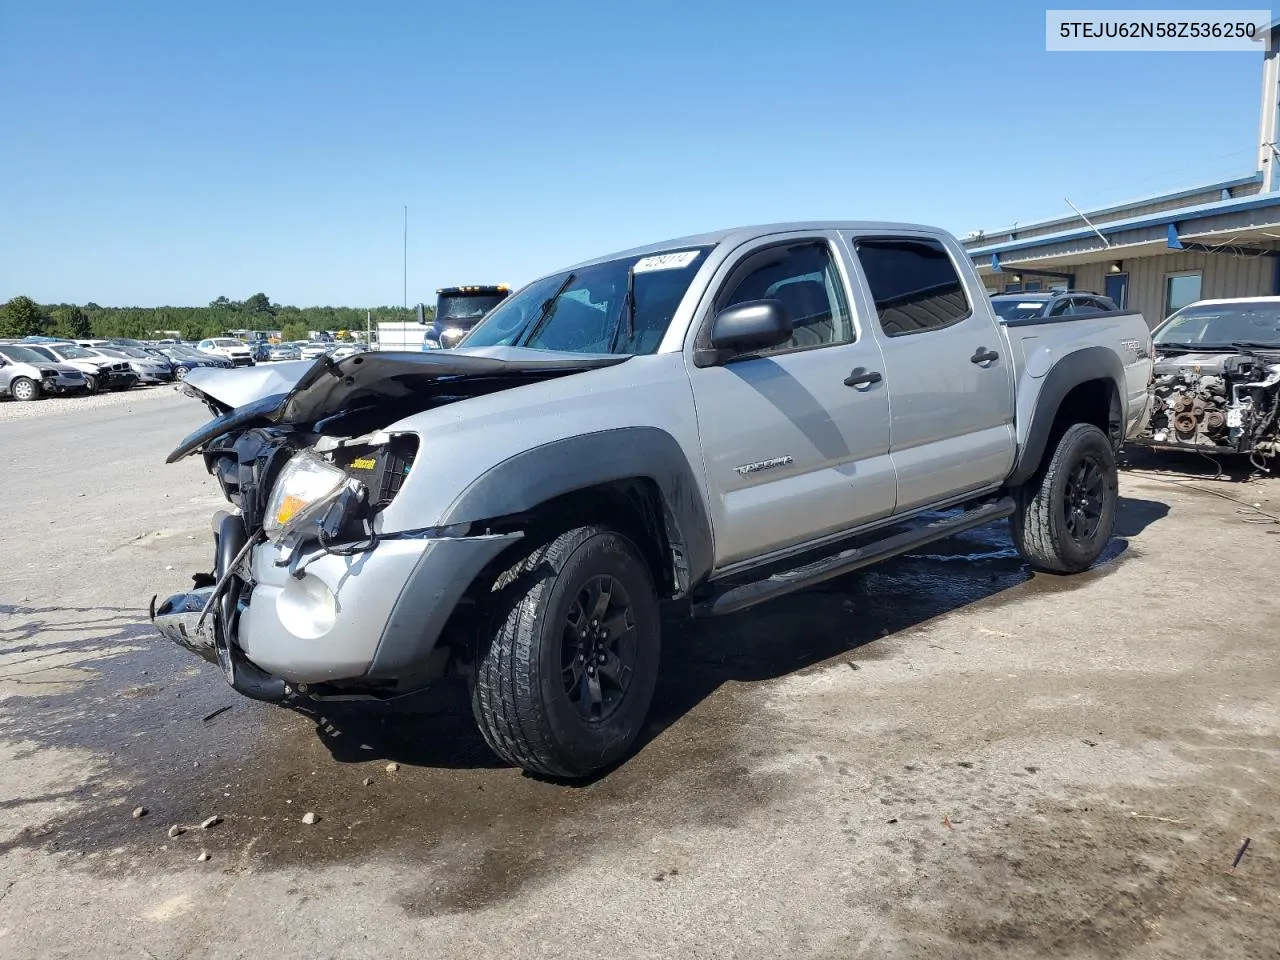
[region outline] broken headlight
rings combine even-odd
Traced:
[[[327,527],[339,529],[343,518],[330,515],[341,499],[349,503],[363,502],[363,484],[349,478],[345,472],[309,451],[303,451],[292,457],[282,470],[271,492],[262,529],[270,540],[278,542],[310,525]],[[349,488],[355,496],[344,497]]]

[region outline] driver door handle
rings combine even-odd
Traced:
[[[881,382],[883,378],[879,372],[871,371],[867,371],[862,367],[856,367],[844,381],[845,386],[856,387],[866,386]]]
[[[984,347],[979,347],[970,359],[972,363],[979,364],[988,364],[998,359],[999,354],[993,350],[988,350]]]

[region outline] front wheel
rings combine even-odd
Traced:
[[[184,366],[180,366],[175,369],[175,378],[180,381],[184,380],[188,372],[188,368]]]
[[[22,401],[33,401],[39,399],[41,395],[41,385],[30,378],[19,377],[14,379],[10,385],[10,391],[15,400]]]
[[[504,760],[537,775],[572,779],[588,777],[615,765],[627,755],[643,729],[656,686],[660,646],[660,623],[657,593],[648,567],[633,541],[600,525],[573,529],[530,551],[498,578],[483,624],[472,688],[472,708],[485,741]]]
[[[99,388],[99,382],[96,376],[90,375],[86,375],[85,380],[85,392],[88,394],[94,394],[98,392]]]
[[[1105,433],[1094,425],[1081,423],[1070,426],[1061,437],[1047,467],[1016,491],[1017,508],[1011,519],[1012,532],[1018,551],[1036,570],[1056,573],[1075,573],[1085,570],[1097,560],[1112,536],[1118,504],[1118,472],[1114,450]]]

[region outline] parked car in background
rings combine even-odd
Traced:
[[[248,344],[252,358],[255,362],[266,362],[270,360],[271,344],[265,340],[252,341]]]
[[[300,349],[296,344],[290,343],[280,343],[269,346],[267,359],[270,361],[289,361],[301,359],[301,353]]]
[[[359,344],[347,343],[337,345],[329,352],[330,359],[339,360],[363,352],[363,346]]]
[[[174,378],[174,370],[171,362],[161,354],[126,347],[101,346],[88,349],[92,352],[111,359],[122,359],[127,361],[141,383],[160,383],[171,382]]]
[[[85,375],[87,392],[93,393],[102,390],[119,390],[128,389],[136,384],[138,379],[128,362],[95,354],[71,342],[41,340],[24,340],[23,344],[48,360],[65,363],[79,370]]]
[[[197,346],[197,350],[222,356],[232,361],[235,366],[252,366],[255,362],[250,347],[242,341],[234,338],[217,337],[201,340]]]
[[[331,345],[327,343],[318,341],[310,341],[300,345],[300,359],[306,359],[313,360],[326,354]]]
[[[191,347],[183,345],[172,345],[162,349],[163,353],[173,364],[174,376],[176,380],[183,380],[191,370],[205,368],[231,368],[235,365],[226,358],[219,355],[203,353]]]
[[[1087,291],[1052,291],[1032,293],[1000,294],[991,297],[992,308],[1001,320],[1025,320],[1119,312],[1120,307],[1110,298]]]
[[[1149,422],[1139,441],[1154,447],[1190,449],[1209,454],[1241,454],[1250,456],[1255,466],[1263,469],[1260,458],[1280,456],[1280,297],[1199,300],[1174,312],[1153,330],[1155,361]]]
[[[84,373],[69,365],[51,361],[36,351],[18,344],[0,344],[0,396],[9,396],[18,401],[33,401],[49,394],[79,392],[87,389]]]

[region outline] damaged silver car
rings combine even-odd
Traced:
[[[1280,452],[1280,297],[1198,301],[1172,314],[1152,332],[1156,357],[1150,390],[1152,397],[1147,427],[1135,441],[1154,447],[1190,449],[1206,453],[1248,455],[1256,465]]]

